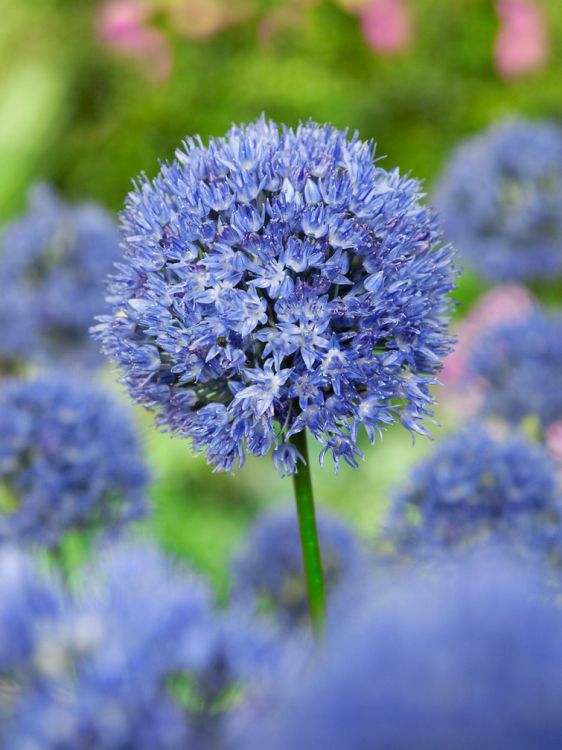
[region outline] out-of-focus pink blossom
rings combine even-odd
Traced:
[[[169,75],[171,68],[171,53],[167,39],[162,33],[150,27],[149,23],[153,10],[150,3],[139,0],[109,0],[101,9],[98,19],[98,31],[99,37],[103,43],[121,55],[141,62],[149,74],[159,81],[165,80]]]
[[[457,340],[454,351],[445,359],[443,368],[440,378],[446,386],[454,386],[460,383],[467,373],[467,366],[472,348],[477,342],[478,338],[491,328],[512,321],[526,317],[533,310],[535,303],[531,294],[523,287],[513,284],[507,284],[496,287],[485,294],[478,302],[467,317],[458,324],[455,333]]]
[[[533,0],[496,0],[496,8],[500,21],[500,29],[495,40],[494,53],[496,67],[501,76],[507,79],[515,78],[533,71],[543,66],[548,56],[549,46],[548,31],[542,14]]]
[[[168,11],[169,22],[174,31],[181,36],[195,40],[207,40],[225,28],[248,17],[250,10],[249,4],[244,0],[229,1],[225,0],[178,0],[169,6]]]
[[[369,0],[368,4],[360,11],[361,27],[364,38],[371,48],[382,54],[394,54],[402,51],[410,44],[412,37],[412,20],[410,12],[404,0]]]
[[[549,451],[556,461],[562,462],[562,421],[556,421],[547,428],[545,436],[546,444]]]

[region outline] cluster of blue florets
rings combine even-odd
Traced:
[[[119,256],[119,234],[113,218],[96,204],[67,205],[48,186],[39,186],[31,192],[28,210],[5,228],[0,239],[0,284],[2,291],[0,298],[0,367],[20,366],[28,362],[60,364],[62,358],[69,364],[92,366],[103,362],[89,334],[89,328],[104,305],[105,280]]]
[[[110,287],[111,314],[102,318],[97,333],[107,354],[118,363],[133,399],[156,411],[159,423],[188,438],[217,470],[231,470],[248,452],[261,457],[273,449],[273,460],[280,474],[293,474],[300,456],[289,438],[307,428],[323,445],[322,453],[355,466],[360,453],[356,438],[362,424],[372,441],[379,430],[398,419],[410,430],[426,433],[422,423],[433,400],[429,388],[450,345],[447,333],[448,297],[454,283],[450,248],[443,245],[435,216],[422,202],[418,182],[375,165],[372,145],[333,128],[309,123],[292,131],[262,119],[250,126],[233,128],[225,138],[211,140],[208,146],[190,138],[152,182],[143,177],[128,199],[121,223],[126,252]]]
[[[241,688],[250,673],[255,681],[259,673],[275,663],[277,648],[267,636],[231,614],[218,615],[213,609],[209,591],[201,582],[170,562],[150,546],[126,545],[104,551],[83,577],[83,595],[71,596],[44,578],[23,554],[8,550],[0,551],[0,589],[3,613],[0,617],[0,715],[4,714],[0,729],[0,747],[8,749],[74,750],[85,747],[102,750],[183,750],[187,747],[217,747],[217,735],[233,703],[218,699],[236,687]],[[11,640],[9,651],[3,647],[8,636]]]
[[[562,500],[553,463],[543,448],[518,435],[498,440],[481,426],[474,424],[458,434],[446,437],[426,460],[412,472],[409,482],[395,493],[391,514],[387,524],[387,535],[394,543],[399,552],[416,555],[466,547],[491,536],[497,541],[511,541],[559,556],[562,525]]]
[[[274,509],[261,515],[250,530],[244,545],[233,561],[233,599],[270,616],[283,627],[291,628],[308,622],[307,596],[297,518],[294,508],[288,507]],[[329,598],[342,586],[351,581],[364,562],[363,556],[358,538],[346,524],[331,514],[323,511],[317,514],[317,523],[326,593]]]
[[[130,415],[114,399],[95,387],[83,385],[80,381],[53,374],[32,380],[6,380],[0,387],[0,541],[55,547],[66,532],[113,527],[146,514],[145,496],[148,474]]]
[[[327,636],[321,654],[304,670],[297,670],[283,683],[274,685],[278,700],[261,716],[252,716],[241,750],[290,750],[391,748],[395,750],[472,750],[476,747],[503,750],[557,749],[562,744],[562,672],[559,665],[562,648],[562,618],[559,606],[549,599],[544,583],[517,561],[502,560],[491,554],[429,577],[411,573],[374,592],[368,589],[346,618]]]
[[[484,390],[483,413],[498,417],[515,426],[530,417],[537,419],[542,430],[562,417],[562,315],[545,313],[538,311],[524,319],[493,328],[479,340],[478,345],[473,347],[469,363],[469,378],[477,379]]]
[[[548,279],[562,271],[562,129],[551,123],[514,120],[495,125],[487,131],[472,138],[458,148],[446,169],[436,195],[436,205],[442,217],[446,234],[476,270],[494,281]]]

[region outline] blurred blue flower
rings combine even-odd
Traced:
[[[119,235],[113,219],[100,207],[94,204],[67,205],[46,185],[31,190],[28,210],[5,228],[0,239],[0,283],[2,290],[0,301],[0,325],[2,332],[0,343],[0,362],[5,367],[31,362],[60,362],[62,357],[69,364],[93,366],[103,363],[98,349],[89,336],[88,330],[103,305],[105,279],[119,256]]]
[[[262,119],[205,145],[198,139],[189,139],[152,182],[142,176],[121,217],[126,254],[110,286],[109,300],[113,311],[94,329],[108,355],[118,362],[133,399],[156,411],[159,424],[191,439],[193,445],[217,470],[231,470],[237,460],[241,466],[247,451],[261,457],[273,449],[275,466],[282,475],[294,473],[299,455],[288,439],[307,427],[323,445],[321,460],[330,451],[337,466],[341,458],[354,467],[360,454],[356,433],[363,424],[371,441],[384,426],[398,419],[409,429],[424,434],[423,419],[431,415],[430,385],[449,346],[447,294],[454,285],[451,250],[444,245],[433,213],[422,205],[418,182],[374,165],[373,146],[334,128],[308,123],[292,131]]]
[[[477,271],[495,281],[547,279],[562,272],[562,129],[551,123],[514,120],[494,125],[488,130],[469,139],[454,152],[437,189],[436,204],[443,220],[446,235],[458,248]]]
[[[29,381],[5,379],[0,388],[0,541],[55,547],[67,531],[117,527],[123,522],[135,519],[146,513],[145,495],[148,476],[133,425],[127,411],[101,390],[58,375],[53,374]]]
[[[222,711],[229,707],[215,704],[222,692],[246,679],[253,679],[263,667],[266,641],[236,616],[215,613],[208,588],[149,546],[131,543],[103,549],[82,578],[82,593],[72,601],[54,626],[39,643],[34,656],[37,678],[23,686],[12,707],[12,719],[6,724],[6,748],[13,750],[36,747],[45,750],[75,750],[88,747],[92,750],[184,750],[188,747],[217,747],[209,743],[220,741]]]
[[[32,670],[33,656],[42,633],[52,622],[56,622],[61,615],[63,602],[59,582],[49,581],[38,575],[36,568],[29,558],[20,550],[5,545],[0,550],[0,684],[9,678],[27,678]]]
[[[562,315],[537,312],[523,319],[490,329],[473,348],[468,363],[468,377],[476,379],[483,390],[484,398],[482,408],[483,413],[499,417],[512,425],[516,425],[531,417],[537,420],[542,430],[562,418]]]
[[[497,440],[479,424],[472,424],[458,434],[446,437],[426,460],[412,472],[409,482],[395,493],[392,510],[387,526],[387,534],[399,551],[416,555],[443,550],[460,549],[490,536],[512,542],[523,549],[536,550],[553,555],[557,553],[562,527],[562,504],[553,463],[543,449],[520,435]]]
[[[244,741],[238,745],[245,750],[317,750],[368,750],[375,748],[398,750],[537,750],[558,750],[562,744],[562,671],[559,664],[562,651],[562,614],[558,605],[548,599],[538,571],[491,553],[430,576],[409,573],[378,591],[364,590],[361,602],[325,639],[320,653],[310,662],[308,672],[300,671],[282,684],[276,681],[277,704],[268,706],[259,719],[248,723]]]
[[[264,512],[255,522],[244,545],[233,560],[233,600],[270,614],[285,629],[308,623],[307,594],[299,535],[297,515],[294,509],[282,507]],[[359,540],[350,528],[334,515],[318,511],[317,523],[326,589],[329,596],[348,581],[353,579],[364,562]]]

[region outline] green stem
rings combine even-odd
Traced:
[[[306,463],[298,463],[297,473],[293,475],[294,487],[307,589],[309,609],[314,633],[317,637],[324,627],[326,612],[324,582],[316,522],[308,453],[306,431],[304,430],[292,437],[292,441]]]

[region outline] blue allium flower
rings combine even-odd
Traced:
[[[49,625],[61,616],[63,602],[58,585],[39,576],[34,565],[22,551],[5,545],[0,550],[0,683],[4,683],[7,679],[21,679],[31,671],[33,655],[43,631],[48,629]]]
[[[482,427],[474,423],[458,434],[447,437],[422,464],[413,471],[409,483],[396,492],[387,531],[399,551],[417,553],[461,548],[491,535],[498,539],[510,540],[523,549],[538,549],[555,556],[562,528],[562,503],[554,467],[549,457],[541,447],[518,435],[501,440],[495,438]]]
[[[6,724],[6,749],[40,748],[44,750],[75,750],[88,747],[92,750],[182,750],[193,747],[219,747],[222,712],[228,709],[222,703],[218,708],[215,702],[229,688],[258,674],[268,651],[261,636],[233,615],[215,613],[207,587],[161,555],[156,549],[138,543],[104,549],[82,579],[82,590],[40,642],[33,657],[38,677],[23,687],[12,707],[12,719]]]
[[[295,627],[308,621],[307,594],[298,528],[298,521],[294,509],[282,507],[264,512],[255,522],[244,545],[233,560],[233,599],[269,613],[284,627]],[[326,588],[329,596],[353,577],[364,561],[359,541],[351,529],[338,518],[322,510],[317,517],[318,531]]]
[[[387,590],[365,591],[362,599],[368,606],[354,610],[327,638],[307,674],[299,674],[283,686],[277,684],[278,704],[249,726],[243,750],[317,750],[369,750],[376,748],[398,750],[536,750],[558,750],[562,745],[562,671],[559,666],[562,652],[562,614],[558,605],[548,599],[539,576],[529,572],[529,568],[491,555],[428,579],[410,572],[400,581],[394,580]]]
[[[562,130],[553,124],[515,120],[501,123],[463,143],[454,153],[437,190],[436,203],[444,223],[445,232],[475,269],[491,279],[498,281],[548,278],[562,270]]]
[[[29,381],[5,380],[0,389],[0,542],[29,543],[50,547],[58,545],[65,532],[106,526],[111,527],[140,516],[146,512],[145,493],[148,477],[134,428],[127,411],[102,391],[55,374]]]
[[[7,366],[29,361],[44,363],[64,359],[70,364],[100,364],[102,360],[87,331],[103,304],[105,279],[119,256],[119,234],[113,219],[100,207],[94,204],[66,205],[49,187],[41,186],[31,191],[28,211],[6,227],[0,239],[0,283],[2,290],[0,301],[0,363]]]
[[[6,750],[11,746],[4,742],[4,732],[16,708],[21,692],[28,687],[41,684],[41,674],[37,667],[36,657],[52,630],[57,624],[62,613],[64,604],[59,583],[39,575],[35,566],[21,550],[5,546],[0,549],[0,747]]]
[[[477,379],[484,389],[483,413],[503,418],[508,424],[517,425],[529,417],[535,417],[543,430],[555,421],[562,419],[562,315],[537,312],[525,318],[490,330],[473,349],[469,362],[469,376]]]
[[[43,678],[24,691],[7,733],[7,747],[17,750],[32,746],[48,750],[73,750],[84,747],[94,750],[120,750],[127,747],[145,750],[179,750],[189,746],[191,732],[185,712],[171,697],[166,682],[181,666],[176,654],[182,643],[207,615],[210,595],[199,582],[183,575],[151,548],[122,546],[114,550],[106,550],[83,581],[84,593],[65,614],[35,657]]]
[[[309,123],[294,130],[261,120],[205,145],[190,138],[152,182],[143,176],[129,198],[121,220],[126,253],[110,286],[111,315],[102,317],[96,333],[108,354],[119,364],[132,397],[156,412],[160,424],[188,438],[217,470],[229,470],[249,452],[261,457],[273,449],[273,460],[280,474],[294,474],[299,456],[289,438],[307,427],[322,444],[321,461],[327,452],[355,466],[360,453],[356,440],[362,424],[371,440],[386,425],[398,419],[410,430],[425,433],[422,422],[433,400],[429,387],[449,346],[446,327],[449,304],[446,295],[454,285],[450,247],[443,246],[434,214],[422,204],[418,182],[375,166],[372,145],[333,128]]]

